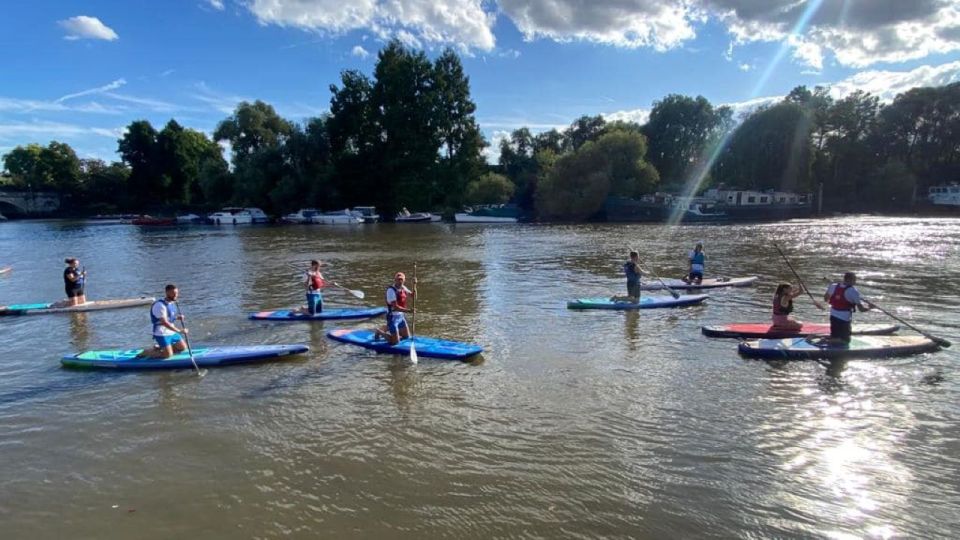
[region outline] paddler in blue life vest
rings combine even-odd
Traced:
[[[805,292],[802,287],[797,288],[793,287],[791,283],[783,282],[777,288],[773,298],[772,321],[772,326],[778,329],[791,330],[798,330],[803,327],[803,323],[795,320],[790,316],[794,308],[793,300]]]
[[[853,314],[859,307],[859,311],[869,311],[870,303],[862,299],[859,292],[856,288],[856,275],[852,272],[846,272],[843,277],[843,281],[839,283],[831,283],[824,295],[824,300],[830,304],[830,326],[831,330],[830,337],[831,341],[838,343],[849,344],[851,337],[851,327]]]
[[[626,277],[627,285],[627,295],[625,298],[616,296],[611,297],[612,302],[625,301],[632,303],[639,303],[641,292],[640,286],[641,282],[642,270],[639,263],[639,253],[632,250],[629,254],[629,260],[622,266]]]
[[[311,260],[310,265],[310,269],[305,274],[306,301],[306,305],[299,310],[305,314],[314,315],[322,312],[323,304],[321,289],[326,287],[327,283],[320,270],[321,262],[317,260]]]
[[[682,280],[689,284],[701,284],[703,278],[705,263],[705,254],[703,250],[703,244],[701,240],[696,245],[694,250],[689,252],[688,258],[689,264],[688,275]]]
[[[409,338],[409,331],[404,313],[413,313],[413,309],[408,306],[408,301],[415,293],[405,287],[405,274],[397,271],[393,284],[386,289],[385,297],[387,310],[385,326],[375,331],[377,338],[386,338],[391,345],[396,345],[401,339]],[[414,286],[418,282],[415,277]]]
[[[178,298],[178,288],[173,283],[165,286],[165,297],[155,302],[151,307],[150,314],[153,332],[153,336],[156,346],[151,350],[144,349],[137,357],[166,359],[187,349],[182,336],[188,332],[185,328],[181,329],[176,327],[174,323],[177,319],[182,322],[184,318],[177,310],[176,302]]]

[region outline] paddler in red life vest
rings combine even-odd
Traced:
[[[842,283],[834,283],[829,286],[824,296],[824,300],[830,303],[830,324],[831,330],[830,337],[832,341],[846,344],[850,342],[851,336],[851,326],[853,313],[858,308],[862,311],[869,311],[869,301],[865,307],[859,292],[855,287],[856,281],[856,275],[852,272],[845,272]]]
[[[795,288],[789,283],[784,282],[777,287],[773,300],[772,321],[772,326],[779,329],[792,330],[798,330],[803,327],[803,323],[797,321],[790,317],[794,307],[793,300],[805,292],[802,287]]]
[[[402,272],[397,272],[393,284],[386,289],[386,303],[388,311],[386,315],[387,325],[375,331],[378,338],[385,337],[391,345],[396,345],[400,340],[410,337],[404,313],[413,313],[413,309],[408,307],[409,301],[415,293],[404,286],[406,275]],[[415,277],[414,286],[417,283]]]
[[[306,272],[305,276],[306,298],[306,306],[301,308],[301,312],[311,315],[315,315],[322,312],[323,304],[321,289],[328,286],[320,270],[321,264],[319,260],[311,260],[310,265],[310,270]]]

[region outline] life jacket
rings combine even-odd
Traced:
[[[151,321],[154,329],[161,325],[161,319],[160,319],[154,315],[153,310],[157,303],[163,303],[166,310],[168,323],[169,321],[172,325],[176,319],[177,312],[174,304],[161,299],[156,301],[151,308],[150,313]]]
[[[308,271],[309,287],[311,291],[318,291],[326,285],[324,280],[319,272],[315,273],[309,272]]]
[[[85,278],[84,278],[81,270],[68,267],[64,273],[64,281],[66,286],[72,288],[79,288],[83,287]],[[68,274],[72,275],[76,279],[73,281],[67,278]]]
[[[845,297],[845,292],[848,287],[842,283],[836,283],[835,289],[829,300],[829,303],[833,309],[840,311],[853,311],[856,305],[848,301]]]
[[[788,303],[788,307],[783,307],[781,303],[782,297],[781,295],[775,295],[773,301],[773,313],[776,315],[787,315],[791,314],[794,308],[792,298]]]
[[[405,309],[407,306],[407,294],[403,287],[398,288],[392,285],[387,288],[389,289],[393,289],[396,295],[396,306]],[[393,312],[394,308],[388,302],[387,305],[388,312]]]
[[[693,255],[690,259],[691,264],[703,266],[705,262],[705,255],[703,251],[697,252],[695,251]]]

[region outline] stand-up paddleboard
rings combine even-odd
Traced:
[[[320,313],[314,315],[310,315],[299,311],[293,310],[260,311],[249,315],[250,319],[258,320],[281,321],[291,322],[306,321],[338,320],[345,319],[365,319],[375,317],[383,314],[387,312],[386,307],[371,307],[369,308],[326,308]]]
[[[127,308],[152,304],[156,299],[152,297],[140,297],[140,298],[116,300],[91,301],[75,306],[55,307],[55,303],[16,304],[5,306],[0,306],[0,316],[27,315],[35,315],[80,312]]]
[[[410,355],[411,339],[405,339],[393,346],[383,339],[375,339],[375,331],[363,329],[345,329],[332,330],[326,334],[331,339],[349,344],[355,345],[383,353],[401,355]],[[432,338],[417,335],[413,338],[418,356],[445,359],[462,360],[481,353],[484,349],[478,345]]]
[[[765,339],[740,342],[738,349],[741,355],[752,358],[775,359],[830,359],[853,358],[874,358],[913,355],[938,350],[939,346],[931,340],[921,336],[854,336],[849,344],[831,344],[828,338],[805,338]]]
[[[6,274],[12,270],[12,267],[8,266],[6,267],[0,267],[0,275]]]
[[[89,351],[64,357],[60,362],[66,367],[92,369],[129,370],[195,369],[187,352],[179,353],[167,359],[137,358],[142,349],[123,350]],[[289,345],[202,347],[193,349],[193,356],[198,367],[218,367],[274,360],[288,356],[308,352],[309,346],[296,344]]]
[[[687,283],[680,279],[664,279],[662,280],[669,288],[674,289],[695,290],[720,288],[725,287],[738,287],[749,286],[758,280],[759,276],[749,276],[747,277],[725,278],[715,278],[703,279],[700,284],[693,284]],[[660,290],[665,288],[663,284],[657,280],[651,281],[642,281],[640,286],[641,290]]]
[[[821,323],[803,323],[799,329],[786,329],[773,326],[769,323],[731,323],[722,325],[702,326],[702,332],[704,336],[718,338],[764,338],[773,339],[780,338],[803,337],[815,335],[830,335],[830,325]],[[891,324],[853,324],[852,333],[856,335],[885,335],[892,334],[899,330],[899,325]]]
[[[682,295],[676,299],[671,296],[641,296],[639,302],[620,301],[602,297],[592,298],[581,298],[567,303],[567,309],[595,309],[618,310],[630,310],[677,307],[699,304],[709,297],[708,295]]]

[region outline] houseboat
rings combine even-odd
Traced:
[[[960,208],[960,185],[954,183],[947,185],[930,186],[928,189],[928,200],[932,205],[947,207],[956,207]]]
[[[312,217],[311,223],[326,225],[355,225],[364,223],[365,219],[357,215],[352,211],[348,209],[344,210],[320,213]]]
[[[265,223],[269,223],[269,218],[261,209],[253,207],[244,208],[234,207],[228,207],[209,216],[209,221],[216,225]]]

